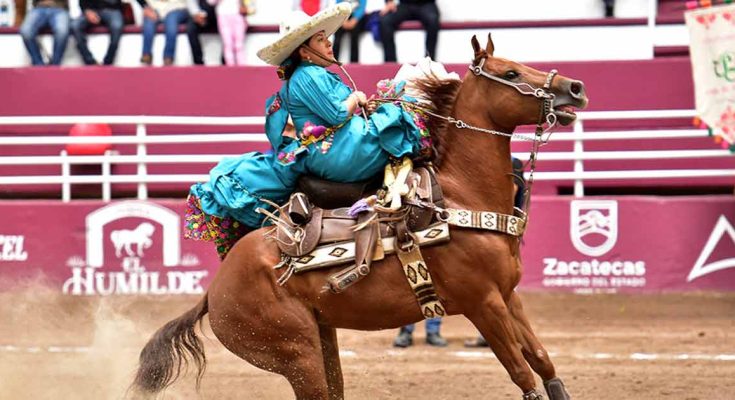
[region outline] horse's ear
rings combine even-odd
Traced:
[[[482,49],[480,45],[478,39],[477,41],[476,35],[473,35],[471,39],[471,43],[474,51],[475,56],[478,56],[482,51]]]
[[[488,40],[487,42],[486,51],[489,56],[493,56],[494,50],[494,45],[492,40],[491,33],[488,33]]]

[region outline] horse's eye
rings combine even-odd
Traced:
[[[515,71],[511,71],[513,70],[506,72],[504,76],[506,80],[512,80],[518,78],[519,74]]]

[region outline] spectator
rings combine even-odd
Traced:
[[[76,40],[78,49],[86,66],[98,64],[88,48],[87,43],[86,31],[90,26],[103,24],[110,30],[110,42],[108,46],[106,54],[103,60],[103,65],[110,65],[114,64],[115,59],[124,24],[122,10],[122,4],[121,0],[80,0],[80,5],[83,15],[72,21],[71,30]]]
[[[397,6],[395,0],[386,0],[386,4],[381,21],[380,31],[384,49],[384,62],[396,62],[395,31],[402,22],[407,20],[418,19],[426,32],[426,51],[431,59],[436,60],[436,50],[439,27],[439,10],[434,0],[401,0]]]
[[[359,62],[359,40],[361,33],[369,29],[370,25],[374,18],[379,18],[379,12],[384,8],[385,0],[360,0],[357,6],[353,8],[353,13],[351,16],[335,34],[333,50],[336,59],[339,60],[342,37],[348,33],[350,37],[350,62],[355,63]],[[340,2],[351,0],[339,0]]]
[[[444,347],[448,345],[448,343],[440,334],[441,318],[426,319],[426,343],[432,346],[440,347]],[[409,324],[401,328],[398,335],[395,339],[393,345],[395,347],[405,348],[413,345],[413,339],[412,335],[415,329],[415,324]]]
[[[204,65],[204,57],[199,36],[201,32],[217,32],[217,20],[215,8],[208,3],[207,0],[195,0],[192,5],[191,16],[187,24],[187,34],[191,50],[194,65]]]
[[[60,65],[66,48],[69,34],[69,25],[68,0],[33,0],[33,8],[26,16],[20,28],[20,33],[31,58],[32,65],[43,65],[45,64],[41,54],[41,50],[36,39],[40,30],[46,26],[50,27],[54,37],[53,44],[53,52],[49,64],[52,65]]]
[[[513,199],[515,208],[523,209],[525,198],[526,181],[523,175],[523,163],[518,159],[512,156],[513,180]],[[477,338],[463,342],[465,347],[489,347],[488,343],[484,337],[480,334]]]
[[[252,8],[249,0],[206,0],[212,5],[216,5],[216,9],[218,28],[221,38],[225,63],[227,66],[241,65],[245,64],[244,44],[246,25],[245,16],[249,14]]]
[[[614,17],[614,6],[615,0],[603,0],[605,7],[605,17]]]
[[[152,65],[152,50],[154,37],[156,33],[157,27],[161,23],[164,25],[165,43],[163,55],[164,61],[164,65],[172,65],[174,62],[176,43],[179,25],[189,22],[190,16],[187,6],[192,7],[193,12],[196,7],[192,0],[187,5],[187,0],[137,0],[143,7],[144,20],[143,21],[143,47],[141,63],[145,65]]]
[[[350,33],[350,62],[357,63],[359,58],[359,34],[365,27],[366,18],[365,18],[365,10],[366,0],[358,0],[357,4],[353,5],[352,12],[350,16],[335,33],[334,38],[333,50],[335,59],[339,61],[342,38],[346,33]],[[338,2],[352,2],[352,0],[338,0]]]

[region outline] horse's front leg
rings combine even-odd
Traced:
[[[569,400],[570,397],[566,390],[562,381],[556,375],[555,367],[551,361],[547,352],[534,333],[532,329],[529,321],[525,314],[520,298],[517,292],[513,291],[508,304],[511,314],[515,322],[516,333],[522,348],[522,353],[525,358],[533,370],[543,379],[545,388],[550,400]]]
[[[493,288],[486,296],[481,307],[477,307],[472,311],[465,314],[476,327],[487,341],[490,347],[509,374],[512,380],[523,392],[523,400],[539,400],[543,398],[536,392],[533,373],[524,359],[516,335],[516,324],[498,288]]]

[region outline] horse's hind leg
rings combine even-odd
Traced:
[[[335,328],[323,325],[319,325],[319,332],[321,340],[321,346],[328,386],[329,388],[329,400],[340,400],[344,399],[344,387],[336,330]]]
[[[522,352],[524,357],[534,371],[543,379],[546,390],[550,400],[567,400],[571,398],[566,391],[563,383],[556,375],[555,368],[549,357],[547,352],[534,333],[525,314],[519,295],[514,291],[511,296],[508,305],[511,313],[515,321],[516,334],[522,347]]]
[[[319,329],[314,314],[304,305],[293,299],[285,299],[274,305],[265,302],[257,311],[250,309],[244,310],[236,304],[217,302],[225,297],[211,295],[212,301],[210,308],[210,323],[213,331],[222,344],[230,351],[259,368],[284,376],[291,385],[297,400],[330,400]]]
[[[487,295],[481,307],[475,307],[472,312],[465,314],[485,338],[498,359],[508,372],[512,380],[524,393],[523,399],[535,400],[542,398],[535,392],[535,383],[533,373],[524,359],[516,335],[515,323],[503,298],[498,290],[494,289]]]

